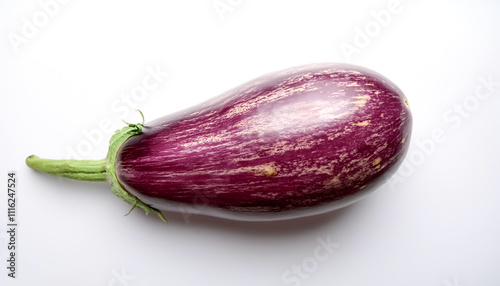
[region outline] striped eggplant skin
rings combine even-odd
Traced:
[[[128,139],[118,151],[115,168],[120,184],[129,192],[148,205],[161,210],[200,214],[238,220],[261,221],[289,219],[323,213],[348,205],[360,199],[385,182],[397,169],[408,151],[412,126],[412,118],[407,99],[399,88],[382,75],[365,68],[348,64],[321,63],[301,66],[269,74],[246,83],[195,107],[159,119],[144,125],[143,132]]]

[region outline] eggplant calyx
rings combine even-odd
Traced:
[[[127,125],[130,127],[136,128],[136,134],[138,134],[142,132],[142,127],[144,126],[145,120],[144,116],[142,112],[143,111],[137,110],[140,114],[142,118],[142,122],[141,123],[133,124],[127,122],[123,120],[122,121]]]
[[[148,215],[151,211],[157,214],[160,219],[166,223],[168,223],[161,211],[146,204],[125,190],[125,189],[120,183],[117,177],[115,169],[116,156],[118,151],[125,141],[129,138],[142,132],[142,127],[144,123],[144,118],[141,111],[140,113],[143,118],[143,123],[133,124],[125,123],[129,125],[119,130],[111,137],[107,158],[106,169],[107,179],[111,185],[112,191],[115,195],[132,206],[132,208],[129,213],[136,207],[142,208]]]
[[[137,207],[142,208],[147,214],[152,211],[158,215],[162,221],[167,222],[161,211],[146,204],[133,195],[126,191],[120,183],[116,175],[115,168],[116,154],[125,141],[129,138],[142,132],[144,124],[144,117],[142,112],[138,110],[142,117],[142,123],[132,124],[125,122],[128,126],[116,131],[110,140],[109,150],[106,158],[101,160],[75,160],[71,159],[65,160],[42,159],[37,156],[33,155],[26,158],[26,163],[29,167],[38,171],[61,177],[84,181],[107,181],[111,184],[112,191],[115,195],[132,206],[132,208],[127,215]]]

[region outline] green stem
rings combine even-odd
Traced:
[[[26,160],[26,163],[30,168],[53,175],[77,180],[84,181],[107,181],[106,168],[107,159],[97,160],[61,160],[43,159],[31,154]]]
[[[144,125],[144,117],[141,111],[139,111],[143,120],[142,123],[134,124],[130,124],[125,122],[128,126],[116,131],[110,140],[110,145],[106,159],[100,160],[61,160],[43,159],[33,155],[29,156],[26,160],[26,164],[31,168],[39,171],[57,176],[69,178],[84,181],[108,181],[111,186],[112,192],[118,197],[132,206],[131,212],[136,207],[142,208],[146,213],[153,212],[166,223],[166,220],[161,211],[146,204],[130,193],[120,184],[115,169],[117,152],[126,140],[131,137],[141,133]]]

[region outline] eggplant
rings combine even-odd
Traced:
[[[132,206],[154,212],[165,221],[161,210],[200,214],[236,220],[265,221],[290,219],[328,212],[351,204],[364,197],[384,183],[398,170],[409,148],[412,126],[412,117],[407,98],[397,86],[385,77],[369,69],[349,64],[321,63],[300,66],[268,74],[241,85],[219,96],[191,108],[146,123],[129,124],[111,137],[109,150],[105,160],[48,160],[32,155],[25,160],[29,167],[47,173],[79,180],[96,181],[109,181],[114,193]]]

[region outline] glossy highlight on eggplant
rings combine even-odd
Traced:
[[[238,220],[261,221],[289,219],[323,213],[351,204],[373,191],[395,173],[407,153],[411,137],[412,118],[407,99],[398,87],[382,75],[365,68],[348,64],[321,63],[296,67],[262,76],[192,108],[169,115],[145,124],[129,125],[120,140],[115,140],[113,151],[108,152],[106,172],[116,194],[132,205],[136,204],[147,211],[160,210],[200,214]]]

